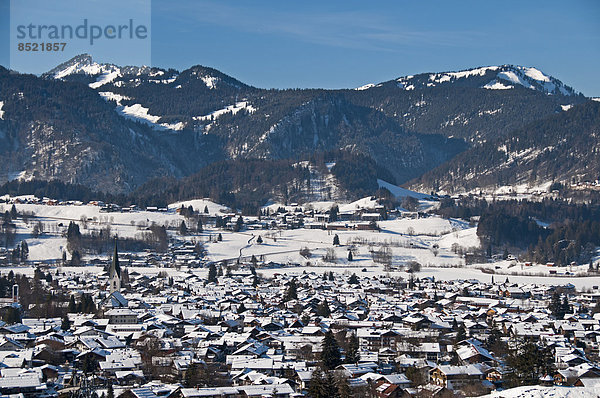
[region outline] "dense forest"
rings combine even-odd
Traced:
[[[544,239],[540,236],[537,243],[529,248],[527,255],[528,259],[541,263],[552,262],[562,266],[570,264],[571,262],[584,263],[590,262],[600,244],[600,221],[597,219],[580,222],[566,222],[552,228],[550,234]]]
[[[447,217],[469,218],[479,216],[477,234],[488,245],[496,247],[516,247],[522,250],[526,259],[540,263],[552,262],[562,267],[572,262],[585,263],[590,261],[600,243],[600,204],[593,205],[570,203],[564,200],[546,199],[538,202],[525,200],[499,201],[490,202],[482,199],[464,198],[459,201],[448,199],[442,200],[439,213]]]
[[[527,218],[519,216],[512,216],[500,211],[491,210],[481,216],[478,224],[477,233],[479,237],[483,238],[493,245],[498,246],[506,245],[526,247],[535,243],[541,238],[546,236],[548,233],[545,228],[541,227],[531,218]]]
[[[532,201],[530,200],[502,200],[490,201],[472,196],[468,196],[457,200],[447,198],[440,200],[440,208],[436,211],[440,214],[447,217],[468,219],[474,216],[481,216],[486,213],[491,212],[501,213],[512,216],[524,218],[531,217],[546,223],[558,222],[566,220],[578,221],[582,221],[590,219],[600,219],[600,204],[583,204],[571,203],[562,199],[545,198],[541,200]]]

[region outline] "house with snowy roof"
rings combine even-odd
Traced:
[[[471,364],[469,365],[463,365],[459,366],[451,365],[438,365],[429,372],[430,381],[434,384],[445,387],[451,390],[456,390],[468,384],[481,383],[485,378],[484,372],[476,365]]]

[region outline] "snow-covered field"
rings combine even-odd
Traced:
[[[409,261],[417,261],[423,265],[440,266],[458,266],[464,264],[463,259],[451,251],[452,243],[463,238],[463,244],[474,246],[479,244],[475,228],[469,228],[467,224],[446,220],[436,217],[417,220],[403,219],[378,222],[382,232],[372,231],[328,231],[319,229],[267,230],[246,231],[241,233],[222,232],[223,242],[206,244],[211,260],[218,261],[240,257],[265,255],[265,261],[304,265],[308,262],[313,265],[332,267],[344,267],[350,265],[354,267],[373,267],[371,249],[378,250],[383,243],[390,247],[393,255],[393,263],[399,265],[405,264]],[[334,262],[325,262],[322,258],[328,249],[333,249],[338,259]],[[299,252],[301,248],[308,248],[311,253],[310,257],[302,257]],[[352,262],[347,261],[348,251],[352,246],[354,257]],[[333,240],[336,233],[340,240],[341,246],[333,246]],[[257,245],[256,240],[260,234],[264,243]],[[434,244],[440,246],[436,256],[433,249]],[[204,235],[217,233],[208,230]]]
[[[529,276],[570,277],[587,276],[589,268],[589,264],[583,264],[565,267],[560,267],[548,266],[544,264],[534,264],[518,262],[514,260],[504,260],[491,263],[469,265],[470,268],[484,269],[499,275],[522,275]]]
[[[456,253],[457,246],[464,250],[481,245],[474,226],[464,221],[433,216],[419,219],[401,218],[379,222],[380,231],[363,231],[351,230],[329,231],[320,229],[250,230],[235,232],[206,227],[202,234],[192,234],[183,239],[202,241],[207,251],[207,260],[216,262],[241,259],[247,261],[254,255],[259,262],[284,264],[284,267],[260,267],[259,272],[268,277],[276,273],[298,274],[305,272],[322,272],[330,270],[341,273],[359,273],[366,275],[388,274],[407,278],[406,265],[410,262],[418,262],[423,268],[415,276],[422,277],[434,276],[437,280],[474,279],[490,281],[493,273],[496,281],[503,281],[507,277],[513,282],[556,285],[570,283],[579,288],[589,288],[600,285],[600,277],[574,277],[585,273],[587,266],[560,269],[561,275],[551,275],[552,268],[541,265],[525,266],[512,260],[465,266],[463,257]],[[135,237],[153,223],[170,227],[173,236],[184,217],[174,211],[182,205],[191,206],[202,213],[206,206],[209,215],[220,215],[230,210],[205,198],[171,204],[167,212],[142,211],[118,213],[102,213],[96,205],[71,205],[55,206],[32,204],[16,204],[17,211],[36,215],[28,223],[18,220],[15,243],[26,240],[29,247],[29,261],[59,260],[67,245],[64,233],[70,221],[78,222],[83,233],[109,226],[112,233],[122,237]],[[372,251],[380,250],[384,245],[390,248],[392,256],[392,267],[387,267],[373,261]],[[340,205],[340,211],[372,206],[373,199],[365,198],[352,203]],[[44,233],[37,237],[33,237],[33,228],[38,221],[42,221]],[[313,208],[329,208],[332,203],[312,203]],[[140,272],[157,273],[165,268],[144,268]],[[100,272],[98,267],[84,267],[79,272]],[[341,245],[333,246],[333,240],[337,233]],[[335,259],[326,261],[323,256],[334,254]],[[18,267],[19,272],[31,272],[27,267]],[[10,205],[0,205],[0,211],[8,210]],[[206,269],[193,269],[194,273],[204,273]],[[353,254],[352,262],[348,260],[349,249]],[[300,254],[301,249],[308,249],[304,255]],[[220,232],[222,241],[215,239]],[[259,235],[264,243],[257,243]],[[567,270],[573,275],[564,275]]]
[[[171,225],[176,228],[184,218],[175,213],[149,212],[145,211],[124,213],[101,213],[99,206],[81,205],[54,206],[31,204],[15,204],[16,209],[20,212],[25,212],[36,215],[28,224],[24,223],[20,219],[16,221],[17,228],[15,241],[19,242],[26,239],[30,250],[29,260],[38,261],[60,259],[63,251],[66,247],[66,238],[62,236],[70,221],[78,222],[83,233],[104,228],[109,224],[111,232],[121,237],[134,237],[153,222],[160,225]],[[37,238],[33,237],[33,228],[38,221],[42,221],[44,233]],[[0,205],[0,211],[3,212],[11,208],[6,205]]]

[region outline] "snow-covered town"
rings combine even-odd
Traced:
[[[0,398],[600,398],[600,24],[600,1],[527,1],[511,7],[493,2],[353,1],[102,0],[88,1],[0,0],[0,247]]]
[[[3,216],[0,286],[2,322],[0,328],[0,393],[4,396],[37,397],[103,396],[108,397],[301,397],[328,388],[340,397],[369,397],[546,396],[593,397],[600,385],[600,297],[597,255],[590,263],[559,267],[522,261],[510,253],[481,261],[474,253],[481,247],[475,222],[435,215],[436,201],[423,195],[412,212],[401,208],[384,214],[375,196],[342,205],[331,202],[265,206],[256,217],[245,216],[205,199],[172,204],[166,208],[125,208],[97,202],[82,203],[23,197],[3,197],[0,205]],[[527,380],[528,387],[509,388]]]

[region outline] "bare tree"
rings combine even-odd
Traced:
[[[327,248],[326,251],[325,255],[323,256],[323,260],[327,262],[331,262],[332,263],[336,262],[337,258],[335,251],[333,248]]]
[[[393,255],[391,248],[387,245],[382,245],[379,250],[372,250],[371,252],[373,261],[376,263],[382,264],[386,272],[390,271],[392,263]]]

